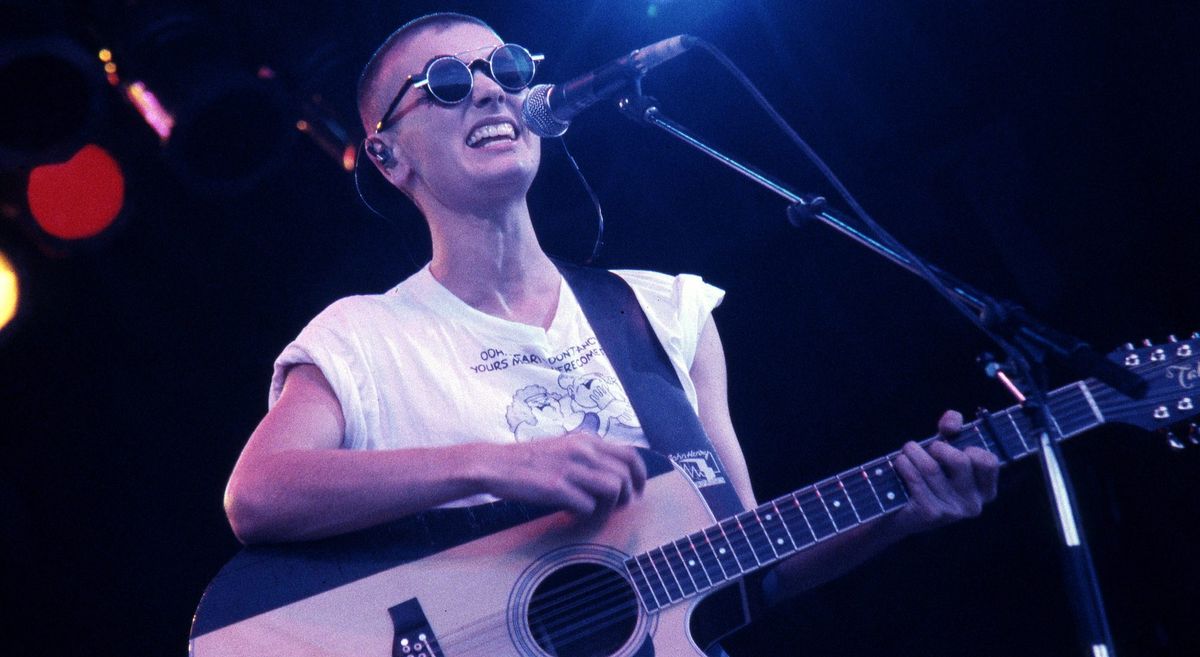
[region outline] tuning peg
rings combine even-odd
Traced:
[[[1176,335],[1172,334],[1171,334],[1167,336],[1167,341],[1170,343],[1174,343],[1178,342],[1178,339]]]
[[[1132,342],[1128,342],[1123,345],[1123,348],[1127,351],[1135,351],[1135,347]]]
[[[1166,437],[1166,442],[1171,449],[1178,451],[1182,450],[1186,448],[1185,444],[1172,432],[1167,432]]]
[[[1196,331],[1191,334],[1191,339],[1200,339],[1200,331]]]
[[[1153,346],[1153,341],[1148,338],[1142,340],[1142,345],[1146,347],[1150,347]]]
[[[1200,432],[1198,432],[1197,425],[1194,421],[1188,424],[1188,440],[1194,445],[1200,445]]]

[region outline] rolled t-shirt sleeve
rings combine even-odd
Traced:
[[[697,407],[696,391],[690,373],[698,345],[700,334],[712,312],[724,299],[724,291],[706,282],[699,276],[688,274],[674,276],[641,270],[618,270],[614,272],[630,285],[674,368],[693,407]]]
[[[361,447],[360,443],[370,422],[372,393],[370,378],[362,375],[365,370],[367,358],[360,341],[353,337],[357,334],[344,325],[352,317],[362,317],[361,313],[356,314],[352,306],[358,302],[353,296],[336,302],[317,315],[276,358],[269,392],[268,407],[273,407],[280,397],[287,374],[291,367],[301,364],[313,364],[319,368],[332,389],[340,405],[345,423],[345,433],[342,446],[348,448]]]

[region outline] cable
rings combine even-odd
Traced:
[[[355,190],[361,202],[374,214],[389,223],[399,234],[401,247],[415,270],[419,270],[422,266],[414,256],[408,241],[405,237],[401,222],[397,219],[381,212],[369,201],[364,193],[360,176],[360,164],[364,158],[366,144],[364,140],[356,151],[353,175]]]
[[[753,83],[724,53],[708,42],[697,38],[696,44],[715,59],[731,73],[775,123],[816,167],[835,189],[859,219],[878,239],[910,261],[926,281],[958,311],[1010,354],[1016,353],[1011,345],[1003,338],[997,334],[952,291],[941,278],[931,271],[925,261],[914,254],[876,222],[869,215],[821,158],[795,131],[783,118]]]
[[[587,180],[577,162],[569,150],[565,138],[559,136],[558,140],[562,147],[563,151],[590,198],[596,211],[597,219],[597,225],[596,236],[591,254],[585,259],[583,264],[590,265],[597,259],[604,245],[603,239],[605,226],[605,222],[600,200]]]

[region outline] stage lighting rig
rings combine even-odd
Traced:
[[[199,8],[180,2],[139,2],[128,8],[113,39],[111,55],[125,95],[160,138],[167,162],[184,182],[203,192],[236,193],[250,190],[285,161],[294,135],[295,113],[281,92],[271,69],[246,62],[214,19]]]
[[[59,162],[71,157],[92,135],[103,121],[105,109],[102,65],[81,46],[65,29],[69,23],[57,3],[47,2],[0,0],[0,91],[4,99],[0,106],[0,168],[23,168],[49,162]]]

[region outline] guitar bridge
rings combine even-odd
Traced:
[[[417,600],[413,598],[388,609],[394,625],[394,637],[391,657],[444,657],[436,638]]]

